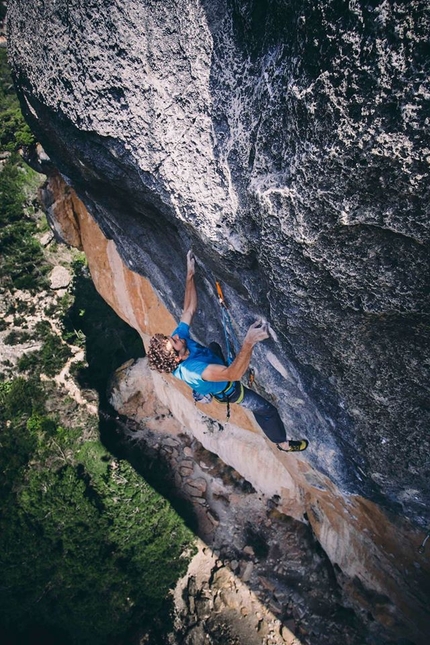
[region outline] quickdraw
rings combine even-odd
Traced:
[[[248,379],[248,387],[251,388],[252,388],[253,385],[255,380],[255,372],[253,368],[249,368]]]
[[[217,280],[215,283],[216,285],[216,289],[220,304],[226,308],[227,308],[224,297],[221,285],[220,284]]]

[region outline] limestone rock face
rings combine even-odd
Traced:
[[[89,0],[84,3],[8,1],[9,54],[23,107],[32,127],[55,165],[75,188],[108,239],[112,239],[127,266],[150,280],[162,302],[176,318],[182,306],[185,252],[191,245],[197,255],[200,308],[195,330],[200,341],[222,340],[219,311],[213,288],[214,275],[221,279],[240,337],[257,314],[270,320],[273,337],[254,351],[258,387],[276,400],[290,437],[306,436],[312,443],[306,458],[346,493],[362,494],[425,527],[430,498],[424,475],[428,470],[428,276],[428,223],[430,147],[428,121],[428,38],[430,19],[427,0],[376,2],[217,0]]]

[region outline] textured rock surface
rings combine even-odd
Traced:
[[[312,641],[314,635],[318,635],[319,643],[335,643],[326,625],[318,625],[318,618],[313,615],[308,623],[303,610],[301,594],[295,593],[289,604],[291,618],[287,622],[288,626],[261,601],[262,594],[256,594],[243,583],[243,575],[235,576],[232,567],[235,563],[218,557],[203,544],[199,544],[199,552],[192,562],[184,579],[179,582],[175,590],[176,621],[177,629],[175,635],[171,639],[172,645],[200,645],[204,642],[210,645],[236,645],[240,644],[253,645],[300,645]],[[339,643],[344,643],[346,638],[352,645],[355,637],[354,628],[350,629],[346,626],[337,624],[335,615],[331,622],[335,624],[336,637]],[[323,612],[327,607],[314,600],[314,608]],[[356,637],[360,639],[359,629]]]
[[[255,351],[258,386],[276,400],[290,436],[304,435],[312,441],[306,459],[313,467],[307,475],[317,491],[330,488],[364,496],[423,528],[427,526],[429,502],[428,378],[429,352],[428,315],[428,169],[430,161],[428,63],[429,8],[427,2],[285,2],[177,0],[154,1],[110,0],[24,2],[9,0],[10,55],[23,105],[31,124],[56,166],[69,179],[110,242],[94,240],[84,211],[78,234],[93,255],[91,270],[97,284],[109,279],[116,287],[104,291],[109,302],[143,334],[172,323],[150,288],[126,274],[116,251],[133,271],[148,277],[160,301],[177,317],[182,301],[184,254],[191,243],[199,259],[200,310],[195,326],[201,341],[222,338],[212,276],[221,277],[240,336],[257,313],[266,316],[272,325],[273,337]],[[312,522],[331,559],[348,557],[348,540],[341,540],[345,522],[324,524],[325,513],[314,503]],[[383,543],[380,519],[372,504],[367,509],[371,540]],[[105,252],[103,266],[97,264],[98,250]]]

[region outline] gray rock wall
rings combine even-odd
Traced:
[[[240,337],[257,314],[270,320],[274,337],[256,350],[257,385],[277,402],[290,436],[310,438],[309,460],[348,493],[361,493],[425,526],[428,519],[428,369],[429,361],[428,170],[430,162],[428,60],[429,9],[426,0],[372,2],[219,0],[56,0],[34,1],[10,0],[8,13],[9,49],[17,86],[28,120],[56,166],[73,184],[107,236],[113,238],[129,267],[149,277],[164,302],[178,315],[182,301],[185,251],[192,245],[199,259],[200,310],[195,330],[202,341],[223,338],[213,287],[214,275],[222,279]]]

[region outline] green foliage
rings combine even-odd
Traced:
[[[165,500],[138,476],[128,463],[113,459],[97,440],[78,445],[76,430],[71,433],[42,414],[32,414],[19,436],[20,446],[20,460],[14,462],[15,484],[3,490],[3,510],[0,520],[0,567],[2,571],[2,584],[0,588],[0,625],[24,630],[36,622],[66,634],[73,643],[99,645],[125,634],[127,630],[142,624],[161,608],[167,591],[184,572],[188,561],[181,555],[193,537]],[[0,456],[0,471],[6,474],[10,485],[13,473],[1,451]],[[17,434],[11,426],[2,432],[2,444]],[[8,396],[14,385],[3,386],[3,394]],[[24,462],[31,457],[33,464],[38,463],[37,469]]]
[[[72,428],[68,427],[66,428],[61,425],[57,425],[56,428],[54,438],[64,449],[73,448],[75,452],[80,450],[79,446],[80,446],[79,440],[82,435],[82,428]]]
[[[88,364],[84,361],[76,361],[71,364],[70,370],[69,372],[74,379],[78,380],[88,367]]]
[[[30,434],[34,436],[39,435],[44,433],[49,436],[55,435],[57,430],[57,426],[54,420],[46,416],[42,415],[38,413],[34,413],[28,420],[26,424],[26,428]]]
[[[31,335],[27,332],[15,331],[11,331],[3,340],[4,344],[13,345],[24,343],[31,339]]]
[[[0,384],[0,419],[7,420],[19,419],[26,415],[30,415],[34,412],[40,412],[44,410],[45,394],[40,384],[35,379],[25,379],[20,377]]]
[[[23,169],[23,163],[17,155],[11,155],[0,174],[0,284],[8,288],[13,288],[34,290],[46,287],[47,283],[46,275],[50,268],[44,259],[42,248],[34,236],[37,229],[36,223],[26,215],[24,206],[26,200],[25,187],[29,177]]]
[[[7,60],[7,51],[0,47],[0,149],[5,150],[14,151],[23,146],[29,146],[33,144],[35,140],[28,125],[26,123],[22,115],[17,97],[14,88]]]
[[[33,135],[29,127],[24,120],[19,105],[1,110],[2,119],[0,129],[0,145],[4,150],[13,151],[24,146],[29,146],[33,144],[35,140]]]
[[[54,376],[59,373],[72,354],[70,347],[66,344],[57,335],[47,332],[41,349],[30,353],[26,353],[18,360],[18,368],[20,372],[33,372],[33,374],[38,374],[42,373],[48,376]],[[44,325],[43,329],[48,329]],[[42,328],[39,325],[39,330]]]
[[[7,63],[6,51],[0,47],[0,150],[12,152],[0,173],[0,285],[10,288],[36,290],[47,286],[46,275],[49,268],[44,259],[43,253],[39,243],[34,237],[37,227],[36,223],[26,214],[30,211],[30,205],[27,201],[27,194],[37,180],[37,174],[24,164],[20,156],[16,152],[20,147],[30,145],[35,141],[21,114]]]
[[[24,175],[20,172],[19,159],[18,155],[12,155],[5,164],[0,174],[0,225],[4,225],[18,220],[22,217],[23,209],[23,204],[25,197],[23,189],[24,183]]]
[[[13,324],[16,326],[21,326],[25,328],[29,327],[28,326],[28,323],[25,317],[23,316],[15,316],[14,319]]]
[[[11,381],[0,382],[0,500],[9,493],[16,481],[20,479],[22,471],[26,466],[37,445],[37,439],[34,433],[27,431],[26,420],[33,414],[40,413],[44,408],[45,395],[39,384],[33,380],[26,380],[21,377]]]
[[[0,590],[0,630],[9,630],[18,641],[36,625],[42,625],[49,633],[61,634],[58,642],[99,645],[115,642],[129,642],[129,636],[136,628],[152,624],[153,616],[162,613],[168,591],[185,571],[189,558],[182,555],[193,542],[193,535],[167,502],[144,481],[127,462],[114,459],[97,439],[83,441],[84,429],[67,427],[46,412],[42,383],[23,377],[0,383],[0,569],[3,575]],[[48,345],[52,338],[51,326],[45,321],[36,328],[52,355],[60,346]],[[81,301],[76,311],[77,318],[86,320],[87,311],[95,311],[89,303]],[[42,369],[36,360],[32,372],[34,378]],[[34,354],[45,365],[43,351]],[[114,339],[110,330],[106,337],[108,342]],[[123,347],[126,337],[119,336]]]
[[[48,335],[52,333],[52,326],[49,320],[41,320],[36,323],[34,330],[38,338],[42,339]]]
[[[71,357],[72,353],[68,345],[64,344],[61,339],[56,335],[50,334],[45,340],[40,351],[40,363],[42,371],[48,376],[53,376],[59,372],[69,358]]]
[[[99,441],[87,441],[79,447],[76,453],[77,458],[84,466],[86,470],[100,476],[106,476],[108,472],[107,462],[109,461],[105,449]]]
[[[81,275],[84,269],[88,266],[86,257],[84,253],[80,252],[74,256],[72,263],[72,269],[75,275]]]
[[[18,313],[33,313],[35,310],[35,305],[32,303],[27,302],[20,300],[18,300],[15,304],[15,311]]]

